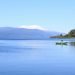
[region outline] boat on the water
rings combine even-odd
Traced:
[[[67,45],[68,43],[67,42],[63,42],[63,40],[60,41],[62,42],[56,42],[56,45]]]
[[[67,42],[62,42],[64,43],[60,42],[56,42],[56,45],[67,45]]]

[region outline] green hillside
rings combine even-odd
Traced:
[[[55,36],[49,37],[52,38],[75,38],[75,29],[71,30],[68,34],[62,35],[62,34]]]

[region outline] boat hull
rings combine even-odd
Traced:
[[[67,45],[67,42],[62,43],[60,42],[56,42],[56,45]]]

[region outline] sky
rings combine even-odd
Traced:
[[[70,31],[70,30],[75,28],[75,0],[0,0],[0,27],[13,27],[28,26],[32,26],[30,25],[34,26],[35,25],[43,27],[50,30],[51,31],[66,32]]]

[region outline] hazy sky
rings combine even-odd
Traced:
[[[0,0],[0,27],[13,26],[29,25],[37,25],[45,27],[52,31],[56,31],[65,32],[69,31],[70,29],[74,29],[75,27],[75,0]]]

